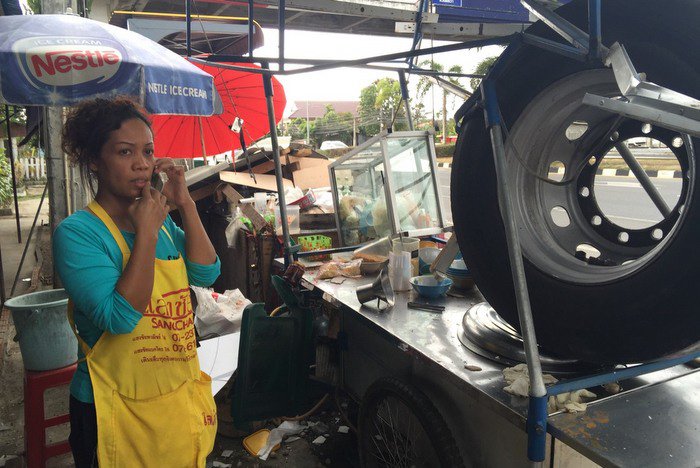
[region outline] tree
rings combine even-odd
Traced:
[[[424,96],[438,84],[428,76],[422,76],[419,81],[417,87],[417,93],[419,98],[424,98]],[[448,133],[447,116],[447,91],[442,88],[442,110],[441,114],[442,118],[442,123],[441,127],[442,133],[442,143],[446,143],[447,133]],[[423,67],[429,66],[429,69],[438,72],[443,72],[444,66],[437,62],[425,60],[419,64]],[[449,73],[463,73],[462,69],[460,65],[453,65],[448,70]],[[447,77],[448,81],[457,86],[462,86],[459,77]],[[435,122],[435,111],[433,108],[433,127]]]
[[[332,106],[328,104],[324,116],[319,118],[314,121],[314,125],[311,133],[316,146],[320,146],[323,141],[331,139],[334,140],[339,140],[350,146],[353,144],[353,130],[354,126],[353,122],[354,118],[351,112],[337,113]]]
[[[306,140],[307,136],[307,120],[304,118],[294,118],[288,123],[286,130],[287,135],[291,136],[292,140]],[[309,134],[313,133],[314,127],[314,123],[310,121],[309,126]]]
[[[387,77],[379,79],[361,90],[359,108],[360,122],[359,127],[361,132],[367,136],[372,136],[391,126],[392,120],[394,121],[393,128],[397,130],[403,130],[407,129],[405,110],[402,104],[400,85],[398,81]],[[394,119],[394,112],[396,115]]]
[[[479,63],[476,68],[473,74],[486,75],[495,62],[499,58],[497,56],[486,58]],[[473,91],[476,91],[479,86],[481,82],[481,78],[470,78],[470,85]]]

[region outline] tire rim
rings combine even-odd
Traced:
[[[610,97],[620,96],[612,70],[586,70],[569,76],[550,86],[532,100],[519,117],[506,141],[509,187],[513,187],[513,206],[524,256],[537,268],[562,280],[577,283],[599,284],[617,281],[638,271],[659,256],[672,242],[690,207],[694,169],[692,144],[687,136],[630,119],[620,119],[610,113],[581,104],[584,93],[590,93]],[[617,222],[603,210],[597,200],[595,188],[596,172],[605,156],[614,145],[638,137],[652,138],[666,144],[677,159],[682,175],[682,182],[678,200],[670,209],[670,214],[651,225],[634,229]],[[550,175],[550,167],[563,167],[564,173],[557,176]],[[561,185],[542,181],[563,179]]]

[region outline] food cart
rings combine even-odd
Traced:
[[[690,42],[692,28],[680,13],[680,1],[661,11],[651,2],[574,1],[554,13],[535,0],[521,1],[542,22],[525,32],[505,39],[511,44],[482,83],[481,89],[457,112],[460,134],[453,172],[470,180],[452,186],[453,205],[461,209],[455,218],[456,234],[466,254],[497,244],[499,256],[478,260],[484,285],[499,286],[502,294],[489,294],[492,301],[503,299],[510,323],[520,322],[522,338],[492,316],[478,292],[425,302],[444,306],[441,314],[408,308],[417,299],[414,292],[400,292],[391,308],[364,306],[356,298],[357,287],[374,279],[321,281],[306,272],[302,283],[310,295],[330,306],[339,324],[335,338],[340,352],[341,385],[360,401],[359,434],[363,465],[519,466],[548,459],[552,466],[579,466],[699,465],[697,372],[687,362],[698,357],[696,316],[682,294],[667,295],[671,287],[681,290],[700,273],[696,267],[677,277],[659,267],[656,277],[672,284],[655,292],[675,302],[664,304],[664,314],[648,313],[660,326],[635,327],[636,333],[645,332],[644,341],[619,326],[608,326],[601,320],[621,320],[654,304],[623,308],[627,281],[644,295],[654,287],[638,272],[663,260],[677,266],[665,253],[695,252],[680,242],[667,249],[677,232],[698,224],[684,221],[696,204],[682,204],[669,209],[668,228],[635,240],[636,233],[615,231],[593,216],[571,217],[570,223],[581,237],[591,234],[612,258],[582,259],[561,245],[580,241],[552,228],[550,201],[587,215],[583,199],[592,200],[590,183],[605,151],[643,132],[647,126],[672,130],[685,156],[684,179],[694,180],[693,137],[700,135],[696,99],[671,91],[675,87],[694,96],[696,62],[666,81],[668,89],[650,82],[635,70],[624,46],[649,72],[659,74],[674,67],[668,60]],[[379,171],[370,156],[363,184],[366,198],[349,204],[346,216],[340,215],[340,198],[356,197],[334,180],[340,236],[346,246],[386,234],[403,235],[422,230],[447,227],[416,223],[406,227],[388,166]],[[542,309],[554,314],[570,305],[585,308],[587,295],[567,304],[568,286],[575,285],[577,293],[591,291],[590,284],[602,289],[617,282],[622,286],[595,298],[598,302],[575,318],[585,324],[587,311],[601,316],[590,330],[598,346],[576,339],[576,328],[560,327],[565,338],[556,337],[557,327],[542,322]],[[604,345],[613,350],[624,337],[625,362],[651,361],[630,369],[618,366],[594,369],[540,355],[534,321],[550,343],[576,342],[575,352],[592,355],[597,362],[614,361],[618,356],[606,358]],[[546,412],[547,397],[582,388],[593,388],[598,397],[581,413]],[[501,371],[519,360],[528,362],[530,399],[505,394]],[[301,73],[345,65],[361,65],[419,55],[415,49],[408,54],[395,54],[335,64],[320,63],[303,70],[279,70],[280,74]],[[640,53],[650,35],[637,26],[653,14],[649,25],[665,34],[683,19],[682,35],[654,34],[658,54]],[[469,340],[472,319],[491,315],[484,328],[500,330],[478,346]],[[556,191],[545,172],[563,153],[568,175]],[[517,360],[487,346],[505,335],[522,354]],[[550,288],[563,299],[546,304],[546,281],[563,279],[569,283]],[[545,388],[542,371],[565,375],[564,383]],[[583,139],[570,136],[565,130],[581,121],[590,127]],[[468,218],[464,207],[475,209],[487,201],[480,223]],[[609,395],[597,386],[619,380],[623,392]],[[545,278],[537,286],[531,313],[528,283],[531,278]],[[284,223],[285,267],[294,253]],[[658,332],[669,314],[677,337]],[[636,120],[633,135],[619,124],[625,118]],[[695,183],[682,193],[688,203],[697,195]],[[473,41],[474,47],[505,42],[501,39]],[[349,158],[338,162],[338,171],[357,162]],[[498,271],[498,280],[487,280],[489,266]],[[404,100],[407,96],[403,69],[399,70]],[[452,45],[432,49],[437,52],[460,48]],[[653,184],[643,187],[653,199]],[[280,188],[279,158],[274,149]],[[612,329],[615,339],[601,339]],[[600,21],[605,8],[610,22]],[[383,219],[376,207],[387,209]]]
[[[442,420],[450,436],[431,441],[438,465],[440,455],[456,448],[464,466],[528,466],[526,422],[529,399],[506,394],[502,371],[511,361],[500,363],[491,350],[466,345],[464,321],[484,313],[483,297],[475,290],[464,298],[448,297],[427,301],[418,298],[414,291],[398,293],[392,309],[359,304],[355,289],[375,278],[347,279],[341,284],[315,279],[315,272],[306,272],[302,285],[332,307],[340,322],[339,333],[341,384],[361,405],[359,426],[361,450],[368,447],[367,436],[374,437],[371,410],[378,411],[377,416],[388,418],[387,409],[393,415],[392,426],[398,435],[383,437],[398,443],[384,450],[411,464],[409,445],[421,442],[416,425],[420,421],[429,435],[440,434]],[[556,467],[623,466],[697,466],[700,456],[698,437],[700,373],[688,365],[680,365],[621,381],[622,392],[612,395],[599,387],[593,389],[598,396],[583,413],[555,412],[548,419],[547,462]],[[443,313],[410,309],[406,305],[413,300],[445,306]],[[423,394],[433,407],[408,406],[405,402],[406,395]],[[401,382],[404,386],[387,388],[375,385],[388,379]],[[374,466],[371,449],[360,455],[369,466]],[[376,403],[378,391],[386,406]],[[568,373],[577,367],[565,362]],[[366,408],[370,400],[375,402],[372,408]]]

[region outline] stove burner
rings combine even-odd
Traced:
[[[487,302],[482,302],[468,309],[463,318],[462,329],[459,333],[459,339],[462,344],[471,351],[481,356],[496,362],[511,366],[526,362],[522,338],[514,328],[502,319]],[[576,374],[600,370],[601,366],[572,359],[562,359],[540,349],[540,358],[543,371],[547,373],[559,375],[566,374]]]

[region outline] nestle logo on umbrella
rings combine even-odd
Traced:
[[[59,41],[42,40],[36,42],[29,48],[25,43],[25,60],[19,61],[26,75],[33,81],[52,86],[70,86],[90,82],[103,82],[114,76],[118,71],[122,62],[122,55],[120,51],[113,47],[105,45],[87,44],[77,44],[55,43]]]

